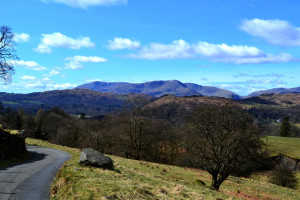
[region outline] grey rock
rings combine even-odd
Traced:
[[[300,161],[299,159],[295,159],[285,155],[281,154],[278,154],[280,155],[274,157],[276,162],[276,165],[279,165],[287,168],[295,172],[299,172],[300,170]]]
[[[83,150],[81,154],[79,164],[87,166],[91,166],[98,167],[106,169],[113,169],[113,162],[111,158],[102,154],[99,152],[91,148],[87,148]]]

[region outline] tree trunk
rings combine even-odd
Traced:
[[[212,175],[212,181],[211,188],[217,191],[218,191],[221,184],[221,183],[218,179],[218,175]]]

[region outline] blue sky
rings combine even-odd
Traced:
[[[176,80],[218,87],[230,90],[241,95],[246,95],[257,90],[279,87],[300,87],[300,25],[299,16],[300,2],[296,0],[225,0],[74,0],[10,0],[1,2],[1,12],[0,25],[10,26],[16,34],[17,54],[21,59],[13,62],[15,66],[15,73],[10,84],[0,83],[0,91],[5,92],[23,93],[72,88],[78,85],[97,80],[109,82],[123,81],[136,83],[157,80]]]

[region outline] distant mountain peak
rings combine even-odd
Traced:
[[[141,94],[145,94],[156,97],[160,97],[164,95],[173,95],[181,97],[184,96],[212,96],[229,98],[240,99],[241,97],[233,92],[215,87],[209,86],[204,86],[193,83],[183,83],[177,80],[165,80],[167,81],[160,80],[155,81],[151,81],[143,83],[137,83],[115,82],[93,82],[81,85],[75,88],[88,89],[101,92],[107,92],[120,94],[135,93]]]

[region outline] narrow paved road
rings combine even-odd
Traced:
[[[0,169],[0,200],[12,199],[29,200],[40,200],[49,199],[50,191],[50,187],[51,183],[57,172],[66,160],[70,158],[69,154],[65,152],[57,150],[35,146],[27,146],[27,150],[31,152],[33,155],[31,159],[23,163],[8,168]]]

